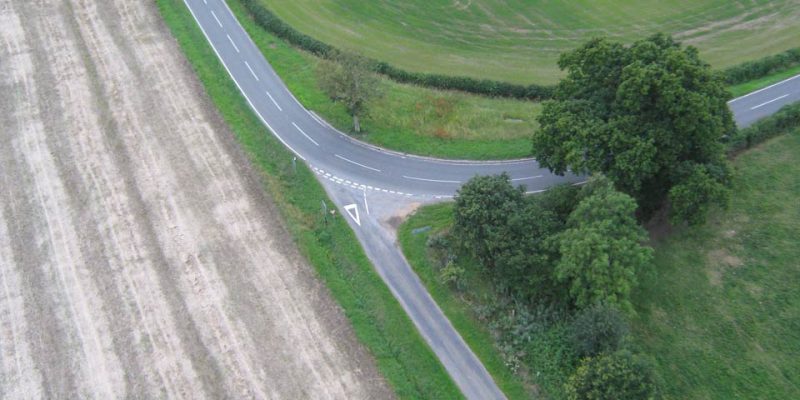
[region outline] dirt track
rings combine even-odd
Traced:
[[[348,323],[292,244],[268,199],[263,198],[259,182],[211,107],[150,0],[0,0],[0,398],[381,398],[392,397],[371,358],[357,342]]]

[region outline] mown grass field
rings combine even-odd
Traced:
[[[796,131],[741,154],[735,161],[736,174],[730,210],[715,213],[707,225],[675,232],[664,241],[656,243],[655,273],[644,280],[634,300],[639,316],[634,322],[636,337],[643,350],[654,357],[666,385],[666,392],[675,398],[718,399],[800,399],[800,260],[800,202],[800,131]]]
[[[800,129],[739,155],[735,162],[734,194],[730,209],[715,211],[707,224],[701,227],[676,229],[661,240],[654,240],[655,260],[653,272],[642,278],[633,300],[637,313],[633,321],[634,346],[653,358],[669,399],[779,399],[800,398],[800,248],[798,241],[800,234]],[[440,283],[427,253],[426,240],[428,236],[448,228],[452,223],[452,203],[422,207],[400,227],[400,241],[407,258],[439,304],[471,346],[482,348],[477,353],[498,382],[502,382],[510,399],[521,395],[527,378],[547,390],[556,398],[565,378],[559,363],[559,341],[545,336],[530,350],[534,356],[525,361],[529,369],[528,378],[510,376],[496,348],[486,349],[494,341],[485,324],[474,311],[488,293],[476,271],[466,271],[467,290],[459,291]],[[426,226],[433,229],[414,235],[411,230]]]
[[[383,95],[368,105],[368,114],[361,122],[366,133],[355,137],[373,144],[399,151],[420,155],[457,159],[504,159],[528,157],[531,152],[530,135],[539,126],[535,119],[540,111],[540,104],[524,101],[491,98],[449,91],[434,90],[410,85],[402,85],[382,77],[380,85]],[[237,0],[230,0],[229,4],[243,26],[284,82],[303,105],[319,114],[340,130],[347,133],[352,132],[352,121],[342,106],[331,101],[318,86],[315,68],[319,61],[317,57],[294,48],[257,25]]]
[[[304,33],[335,46],[358,51],[408,70],[495,79],[519,83],[555,83],[560,75],[556,63],[559,54],[595,36],[605,36],[624,41],[631,41],[659,31],[671,34],[688,44],[696,45],[704,58],[717,69],[776,53],[798,45],[800,34],[796,21],[800,20],[800,3],[796,0],[619,0],[539,1],[517,0],[409,0],[400,2],[383,0],[370,1],[352,0],[260,0],[280,17]]]

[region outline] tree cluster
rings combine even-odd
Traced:
[[[535,197],[524,197],[522,188],[515,188],[506,174],[495,176],[477,176],[465,184],[459,191],[455,199],[454,218],[452,237],[461,249],[481,263],[495,279],[499,287],[513,295],[526,299],[556,302],[564,298],[571,298],[573,304],[581,308],[600,303],[614,304],[624,309],[630,309],[629,295],[632,287],[636,285],[638,272],[648,266],[652,255],[651,249],[642,245],[646,236],[634,218],[635,202],[628,196],[615,190],[608,180],[598,178],[581,189],[571,186],[561,186]]]
[[[603,174],[611,180],[617,189],[635,198],[646,217],[670,200],[673,221],[702,222],[710,204],[725,205],[728,197],[729,172],[721,139],[736,130],[727,102],[729,96],[721,76],[712,72],[708,64],[701,61],[694,47],[682,47],[668,36],[656,35],[628,46],[604,39],[594,39],[574,51],[562,55],[558,64],[568,74],[557,86],[554,100],[545,103],[539,119],[541,127],[533,136],[534,154],[540,164],[561,175],[569,170],[579,174]]]

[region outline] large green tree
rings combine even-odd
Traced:
[[[554,100],[545,103],[539,119],[541,127],[533,136],[533,151],[540,164],[559,174],[571,170],[577,173],[602,173],[612,180],[617,188],[637,199],[646,215],[663,205],[667,198],[671,199],[674,220],[702,221],[710,203],[725,204],[728,191],[726,185],[729,172],[720,139],[736,129],[726,102],[729,95],[720,76],[711,71],[710,67],[700,59],[695,48],[682,46],[669,37],[659,34],[627,46],[604,39],[594,39],[577,49],[561,56],[558,66],[568,74],[558,85]]]
[[[652,259],[652,249],[642,245],[646,238],[645,232],[638,224],[635,218],[636,203],[631,197],[614,189],[605,179],[590,183],[591,194],[584,198],[570,215],[568,221],[568,229],[561,233],[558,238],[561,257],[555,269],[556,278],[568,283],[570,293],[576,305],[586,307],[596,304],[613,304],[627,310],[632,309],[629,299],[630,292],[637,282],[637,273],[647,267]]]
[[[551,237],[563,227],[557,212],[546,207],[534,198],[523,196],[523,189],[513,187],[507,174],[495,176],[476,176],[463,185],[455,197],[453,236],[457,243],[485,266],[495,278],[499,288],[520,296],[554,300],[563,297],[563,285],[556,281],[553,271],[558,250],[552,243]],[[565,191],[559,190],[555,195]]]

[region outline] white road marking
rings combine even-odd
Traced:
[[[460,181],[444,180],[440,180],[423,178],[408,176],[402,176],[407,179],[423,181],[431,182],[444,183],[461,183]]]
[[[207,41],[229,75],[245,98],[248,104],[264,124],[279,141],[302,160],[306,161],[305,157],[304,157],[287,143],[271,126],[256,108],[249,97],[243,89],[236,78],[230,70],[227,64],[223,59],[200,22],[197,18],[193,10],[187,0],[184,0],[184,3],[187,7],[198,25],[206,38]]]
[[[772,88],[790,81],[800,77],[800,74],[799,74],[776,83],[768,86],[764,88],[754,91],[739,97],[728,101],[729,104],[747,97],[761,92]]]
[[[207,4],[207,0],[203,0],[204,4],[208,5]]]
[[[267,95],[273,103],[279,110],[280,111],[282,111],[282,109],[280,106],[276,101],[267,90],[266,93]]]
[[[381,172],[381,170],[364,165],[354,161],[348,159],[337,154],[335,154],[335,157],[339,158],[345,161],[359,166],[364,168],[378,172]]]
[[[253,76],[256,80],[256,81],[260,81],[260,80],[256,74],[247,61],[244,61],[245,64],[248,69]]]
[[[222,23],[221,22],[213,10],[211,10],[211,13],[213,17],[221,28],[223,27]]]
[[[237,53],[240,53],[240,51],[238,47],[236,45],[233,40],[230,36],[226,34],[227,37],[233,47]]]
[[[359,213],[358,212],[358,208],[356,204],[352,204],[344,206],[344,208],[348,215],[355,221],[358,226],[361,226]]]
[[[317,146],[319,146],[319,144],[302,130],[300,127],[293,122],[292,121],[292,125],[302,134],[309,140],[314,144]]]
[[[363,194],[365,206],[366,211],[369,216],[370,214],[369,207],[368,205],[366,191],[365,189],[363,192]]]
[[[532,176],[520,178],[511,179],[511,181],[515,181],[528,180],[533,179],[540,178],[544,175],[539,175],[535,176]]]
[[[785,95],[780,96],[771,100],[765,102],[750,108],[750,110],[754,110],[763,106],[774,102],[789,96],[789,94],[785,94]]]

